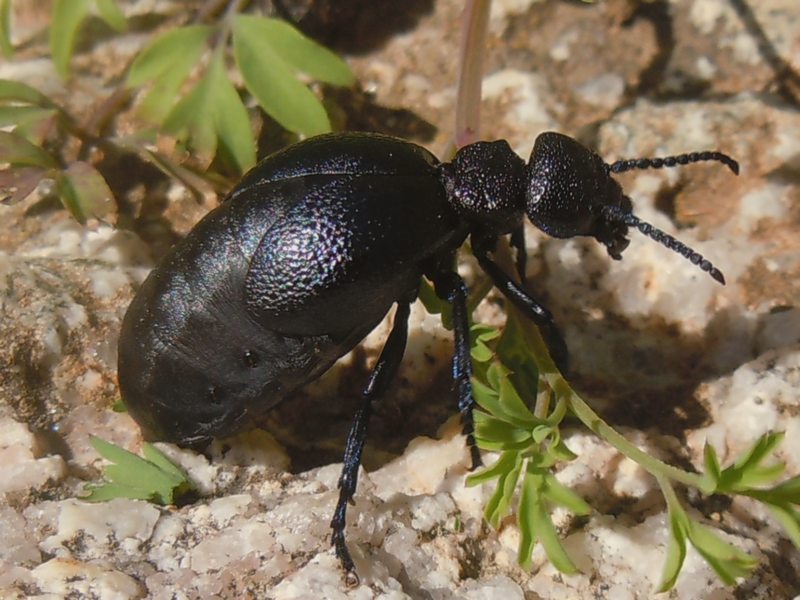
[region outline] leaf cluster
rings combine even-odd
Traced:
[[[91,444],[101,456],[112,463],[105,468],[103,475],[105,482],[87,485],[84,490],[90,492],[83,499],[93,502],[100,502],[118,498],[141,499],[161,505],[174,505],[183,497],[195,490],[194,486],[180,467],[176,465],[165,455],[152,444],[146,443],[142,445],[143,458],[95,436],[91,436]]]
[[[536,417],[521,398],[517,387],[534,391],[539,374],[534,364],[523,358],[528,351],[521,343],[524,339],[519,332],[520,322],[512,313],[502,334],[483,325],[473,326],[472,358],[477,370],[472,384],[475,400],[481,409],[474,412],[476,441],[481,448],[501,453],[498,460],[488,468],[467,478],[470,486],[497,480],[495,490],[485,509],[485,518],[496,528],[510,512],[517,488],[522,487],[518,499],[517,517],[521,533],[518,558],[521,565],[530,566],[533,549],[537,541],[541,542],[549,560],[563,573],[576,573],[577,569],[561,544],[552,516],[554,507],[562,507],[577,515],[588,515],[592,509],[582,498],[558,481],[553,471],[556,465],[574,459],[575,455],[563,443],[558,426],[566,414],[566,402],[561,398],[547,417]],[[496,343],[496,360],[491,348],[492,342]]]
[[[552,519],[552,510],[560,506],[577,515],[589,515],[592,507],[557,480],[556,473],[560,465],[576,457],[562,442],[560,427],[566,417],[577,417],[585,426],[654,475],[662,490],[668,510],[669,530],[666,558],[658,591],[667,591],[674,586],[685,560],[688,546],[692,545],[727,585],[749,575],[757,565],[756,559],[725,540],[716,529],[697,520],[684,509],[674,489],[675,483],[693,487],[706,495],[717,494],[747,496],[765,504],[793,543],[800,549],[800,476],[776,484],[784,473],[785,465],[775,459],[774,454],[783,438],[782,433],[769,433],[760,438],[728,467],[723,468],[713,448],[707,444],[704,455],[704,473],[698,474],[678,469],[644,453],[605,423],[569,386],[556,370],[535,327],[517,314],[512,306],[503,333],[482,325],[472,327],[472,358],[476,366],[473,384],[475,399],[480,408],[475,413],[475,435],[477,444],[483,449],[499,453],[497,461],[484,470],[468,477],[468,485],[495,481],[495,490],[485,508],[485,519],[496,528],[511,513],[513,504],[517,502],[516,519],[521,535],[518,559],[522,565],[530,565],[533,546],[539,540],[552,564],[566,575],[578,571],[563,547]]]
[[[126,75],[94,109],[82,111],[90,116],[82,121],[66,106],[26,85],[12,81],[0,81],[0,126],[11,129],[0,133],[0,163],[8,166],[0,175],[6,200],[18,202],[44,181],[54,181],[54,190],[78,221],[107,216],[113,207],[114,191],[96,166],[105,154],[134,154],[180,181],[196,194],[227,187],[222,173],[246,171],[256,163],[257,107],[293,134],[307,136],[329,131],[331,125],[323,105],[308,85],[315,81],[343,86],[353,85],[354,77],[345,62],[285,22],[240,10],[246,3],[232,2],[221,16],[203,20],[202,7],[170,17],[182,25],[164,30],[140,51],[126,68]],[[96,17],[114,32],[126,32],[129,24],[115,0],[54,0],[49,36],[50,54],[58,74],[65,79],[70,78],[70,63],[87,21]],[[13,0],[0,0],[0,50],[8,57],[14,56],[11,29]],[[115,130],[116,116],[127,109],[132,99],[140,125],[134,134],[118,134]]]
[[[65,206],[81,224],[91,217],[102,218],[108,215],[113,207],[113,195],[104,178],[91,163],[78,157],[65,163],[58,154],[45,148],[46,142],[62,141],[70,134],[81,135],[69,114],[37,90],[23,83],[9,80],[0,80],[0,126],[8,129],[0,132],[0,161],[7,164],[8,168],[0,171],[0,187],[6,191],[8,201],[18,201],[24,199],[43,181],[48,180],[54,182],[55,190]]]
[[[281,20],[245,14],[234,14],[219,23],[211,25],[188,25],[174,29],[157,38],[138,55],[129,71],[127,85],[134,87],[150,86],[140,102],[140,113],[147,120],[161,126],[163,132],[188,145],[201,154],[212,157],[219,151],[242,172],[255,164],[255,142],[247,109],[229,75],[228,60],[230,55],[250,95],[266,113],[289,131],[308,136],[330,131],[330,121],[320,101],[298,77],[300,73],[316,81],[345,86],[353,84],[354,79],[346,63]],[[194,81],[187,93],[183,94],[188,79]],[[197,66],[205,60],[205,67],[199,74]]]

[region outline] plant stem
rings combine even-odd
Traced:
[[[453,142],[443,155],[450,158],[457,149],[477,140],[479,135],[480,123],[481,86],[483,73],[483,56],[485,52],[485,42],[487,33],[491,0],[466,0],[462,16],[462,33],[459,54],[459,69]]]
[[[700,474],[691,473],[670,465],[652,456],[641,450],[610,426],[573,390],[557,369],[537,328],[531,325],[527,328],[528,338],[534,358],[540,370],[540,376],[546,380],[556,397],[562,397],[567,399],[569,409],[586,427],[657,478],[667,478],[694,487],[707,494],[714,491]]]

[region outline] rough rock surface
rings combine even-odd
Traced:
[[[454,412],[447,371],[451,341],[436,319],[415,305],[404,367],[376,417],[347,534],[362,584],[347,589],[329,545],[329,520],[337,496],[338,460],[357,394],[389,328],[384,324],[333,370],[278,410],[269,428],[215,444],[207,456],[169,446],[161,447],[187,470],[201,497],[187,506],[162,508],[129,499],[94,505],[77,499],[85,482],[98,480],[102,462],[87,441],[90,433],[137,451],[142,440],[128,416],[113,412],[117,331],[127,303],[155,257],[206,210],[178,189],[136,188],[128,201],[153,193],[176,200],[151,219],[140,219],[133,230],[93,223],[85,229],[43,202],[0,207],[0,533],[0,596],[11,598],[161,598],[546,599],[569,598],[782,599],[800,595],[800,555],[760,504],[740,498],[728,503],[683,493],[687,511],[760,561],[752,575],[726,588],[697,553],[691,550],[673,593],[654,595],[665,554],[666,512],[657,484],[641,468],[579,427],[565,431],[567,445],[579,456],[558,474],[596,509],[585,522],[559,521],[567,549],[582,574],[561,576],[537,547],[530,571],[515,564],[519,532],[510,519],[496,532],[482,521],[482,508],[492,490],[465,486],[466,456]],[[737,179],[717,164],[620,176],[638,215],[697,249],[721,268],[728,281],[724,288],[673,253],[635,234],[622,262],[612,262],[593,240],[552,240],[529,227],[529,277],[565,333],[574,365],[574,383],[603,415],[641,448],[674,463],[702,469],[704,444],[711,442],[726,465],[766,431],[787,432],[779,454],[791,476],[800,473],[800,6],[790,0],[678,0],[647,2],[612,0],[595,4],[494,0],[484,87],[483,137],[505,138],[526,157],[538,132],[555,128],[592,144],[608,160],[718,148],[738,157],[743,171]],[[367,94],[342,99],[349,124],[409,136],[439,152],[450,139],[461,1],[409,2],[409,21],[369,47],[354,48],[351,62]],[[75,68],[113,75],[144,40],[138,33],[83,49]],[[52,94],[66,94],[46,61],[24,54],[18,61],[0,64],[0,77],[20,77]],[[491,294],[476,313],[479,320],[502,324],[502,300]],[[20,11],[18,37],[37,31],[34,1]],[[374,12],[394,3],[373,2],[352,26],[368,28],[385,18]],[[470,283],[480,276],[468,258],[460,268]],[[132,2],[129,9],[142,14],[158,3]]]

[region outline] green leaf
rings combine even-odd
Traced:
[[[12,80],[0,79],[0,101],[4,102],[8,101],[26,103],[41,107],[53,108],[54,104],[49,99],[36,89],[21,82]]]
[[[558,429],[555,429],[550,443],[547,447],[546,453],[553,463],[554,464],[561,462],[568,462],[576,459],[577,455],[570,450],[564,443],[561,437]]]
[[[182,469],[173,463],[167,456],[151,443],[145,442],[142,446],[142,451],[144,458],[155,465],[167,474],[172,476],[174,481],[179,482],[183,481],[186,476]]]
[[[512,451],[506,451],[501,453],[497,461],[488,467],[482,470],[468,476],[466,480],[466,485],[472,486],[488,482],[510,472],[520,464],[520,454]]]
[[[689,520],[687,534],[690,542],[714,570],[726,585],[732,585],[738,577],[747,577],[757,564],[757,560],[724,540],[713,529]]]
[[[554,504],[565,508],[576,515],[583,516],[591,514],[591,506],[584,499],[569,488],[560,483],[553,474],[547,472],[543,474],[543,484],[542,493],[548,500]]]
[[[36,106],[0,106],[0,127],[5,127],[13,125],[25,125],[51,117],[56,113],[56,110],[51,108],[43,108]]]
[[[55,160],[46,152],[23,137],[13,132],[0,131],[0,163],[7,163],[12,166],[35,166],[45,168],[52,168],[57,166]]]
[[[523,317],[520,317],[513,307],[507,313],[506,324],[501,337],[497,345],[497,354],[499,359],[512,373],[510,377],[521,397],[533,400],[537,397],[539,373],[531,352],[531,335],[529,331],[536,326]]]
[[[205,77],[183,98],[174,107],[167,116],[163,124],[163,131],[181,140],[190,140],[193,147],[202,154],[213,157],[216,151],[217,143],[217,134],[213,114],[213,89],[207,72]]]
[[[704,447],[704,477],[708,479],[709,487],[716,489],[718,488],[722,469],[715,450],[707,441]]]
[[[669,535],[666,556],[666,560],[663,568],[660,582],[657,591],[664,592],[672,588],[675,584],[686,557],[687,549],[686,544],[685,523],[687,518],[681,509],[679,512],[673,511],[670,506],[669,517]]]
[[[562,545],[552,521],[550,514],[542,495],[544,481],[541,475],[528,470],[522,483],[522,489],[519,505],[519,523],[521,535],[518,560],[523,567],[530,568],[533,548],[537,539],[541,542],[549,560],[558,570],[566,574],[573,574],[579,571],[571,560]]]
[[[494,351],[489,343],[500,337],[501,333],[498,329],[480,323],[472,324],[471,331],[471,337],[472,343],[471,352],[471,356],[474,362],[487,362],[494,357]]]
[[[499,402],[503,413],[502,417],[520,427],[530,428],[537,424],[541,424],[541,421],[535,418],[532,413],[520,397],[515,387],[508,377],[504,377],[500,380],[499,393]]]
[[[14,54],[14,48],[11,39],[11,4],[12,0],[0,0],[0,50],[6,58],[11,58]]]
[[[309,89],[295,79],[292,67],[272,44],[263,25],[264,19],[246,15],[237,15],[234,19],[233,33],[234,41],[234,56],[247,88],[266,112],[288,130],[310,136],[330,131],[330,123],[321,103]]]
[[[143,117],[155,123],[162,123],[173,106],[182,84],[199,62],[207,47],[208,40],[215,28],[208,26],[193,25],[179,28],[169,32],[158,38],[138,55],[131,66],[127,79],[127,85],[137,87],[150,83],[154,84],[139,105],[139,110]]]
[[[96,7],[101,18],[113,29],[118,32],[122,32],[127,30],[127,22],[124,14],[119,8],[114,0],[96,0]]]
[[[784,433],[780,432],[774,433],[763,434],[745,453],[736,460],[733,467],[740,470],[750,468],[759,464],[772,453],[781,443],[784,437]]]
[[[124,449],[96,437],[92,436],[90,440],[92,445],[101,456],[112,463],[105,468],[104,476],[108,482],[86,486],[90,493],[85,499],[91,501],[103,501],[119,497],[149,500],[161,504],[173,504],[176,495],[190,490],[192,487],[184,472],[153,446],[149,444],[143,444],[143,451],[148,458],[144,459]]]
[[[517,427],[497,418],[480,411],[474,411],[475,429],[475,438],[481,448],[488,450],[519,450],[527,447],[532,443],[530,431]]]
[[[299,71],[308,75],[315,80],[342,86],[354,85],[355,79],[347,63],[326,48],[306,37],[295,28],[283,20],[259,17],[248,17],[251,21],[251,27],[259,29],[263,37],[268,40],[273,49],[287,63]]]
[[[223,59],[221,54],[217,54],[209,67],[208,77],[214,93],[213,98],[213,117],[219,140],[220,146],[232,160],[239,170],[243,172],[255,165],[256,159],[256,147],[248,113],[236,90],[230,82],[225,71]]]
[[[214,28],[210,26],[198,25],[189,25],[170,31],[159,37],[139,53],[130,68],[127,78],[127,85],[132,86],[139,86],[155,81],[170,71],[177,70],[187,76],[206,48],[209,36],[214,32]]]
[[[800,512],[787,504],[767,504],[768,508],[774,517],[780,524],[796,548],[800,548]]]
[[[207,72],[190,94],[180,101],[170,113],[164,123],[164,130],[181,139],[189,139],[194,147],[203,153],[213,156],[217,150],[218,142],[229,157],[240,170],[246,170],[255,164],[255,142],[251,128],[248,114],[237,93],[227,78],[223,54],[217,51],[213,56]]]
[[[420,285],[418,297],[425,307],[426,311],[431,314],[440,314],[443,326],[449,330],[453,330],[452,317],[452,306],[447,302],[437,296],[432,285],[423,277],[420,281]]]
[[[755,497],[766,502],[800,504],[800,476],[790,479],[768,490],[761,490],[759,495],[751,494]]]
[[[780,463],[761,467],[762,462],[772,454],[782,441],[784,437],[782,433],[769,433],[762,436],[729,467],[723,470],[720,474],[717,487],[717,491],[730,493],[743,492],[760,485],[773,481],[783,473],[784,465]]]
[[[513,467],[501,474],[494,492],[484,510],[484,515],[487,521],[495,528],[499,527],[500,522],[510,511],[511,504],[524,461],[518,453],[513,453]]]
[[[76,220],[81,223],[85,223],[88,218],[102,218],[108,215],[114,208],[113,194],[102,175],[90,164],[83,162],[74,162],[56,178],[57,189],[64,204]]]
[[[148,488],[139,488],[129,485],[113,482],[106,482],[99,484],[88,484],[84,487],[84,491],[90,492],[81,499],[90,502],[104,502],[119,498],[123,498],[141,500],[162,504],[157,498],[157,494]]]
[[[479,380],[473,377],[472,383],[473,391],[473,397],[478,405],[490,414],[497,415],[503,412],[499,403],[499,393]]]
[[[69,64],[75,44],[78,28],[88,12],[89,0],[55,0],[54,4],[50,30],[50,43],[51,53],[57,71],[62,78],[67,78],[69,74]]]

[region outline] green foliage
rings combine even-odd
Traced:
[[[657,477],[667,502],[668,510],[670,538],[668,542],[666,559],[658,591],[662,592],[670,589],[674,586],[686,556],[687,542],[691,544],[709,564],[723,581],[730,586],[739,577],[746,577],[757,565],[757,560],[727,542],[713,529],[690,519],[680,504],[668,480],[662,477]]]
[[[234,56],[248,89],[266,112],[288,130],[307,135],[322,133],[330,130],[330,124],[322,106],[315,96],[295,78],[297,73],[303,73],[316,80],[338,85],[352,85],[353,77],[345,63],[283,21],[238,14],[233,23]]]
[[[547,418],[538,418],[533,414],[517,392],[512,377],[521,382],[523,377],[531,377],[534,387],[538,378],[535,365],[515,374],[507,368],[507,364],[519,364],[524,349],[516,317],[509,315],[509,320],[502,334],[483,325],[473,327],[472,357],[478,374],[473,380],[473,390],[476,401],[482,410],[474,412],[476,441],[482,449],[500,452],[500,457],[493,465],[469,477],[467,483],[471,486],[497,479],[495,491],[485,509],[485,518],[495,528],[510,513],[517,488],[521,486],[517,514],[521,535],[518,557],[521,564],[529,566],[535,542],[540,541],[550,561],[564,573],[573,573],[577,570],[561,544],[551,517],[552,509],[559,506],[579,515],[588,515],[591,509],[586,502],[558,481],[551,468],[560,462],[572,460],[575,456],[563,443],[558,426],[566,413],[566,403],[560,400]],[[490,346],[491,342],[496,344],[497,362]],[[528,383],[522,383],[525,388],[531,387]]]
[[[89,13],[90,8],[93,3],[101,19],[105,21],[109,26],[118,31],[125,31],[127,24],[124,16],[113,0],[54,0],[52,27],[50,27],[50,51],[58,73],[63,78],[67,78],[70,73],[69,65],[80,28]]]
[[[427,312],[440,315],[444,327],[449,330],[453,329],[452,320],[452,308],[450,304],[437,296],[433,287],[424,277],[420,282],[418,297],[424,306]]]
[[[15,52],[11,40],[11,0],[0,0],[0,52],[7,58],[11,58]]]
[[[9,167],[0,172],[0,189],[11,202],[23,199],[43,181],[50,181],[54,191],[77,220],[107,217],[114,208],[114,191],[92,163],[109,154],[133,154],[154,165],[199,196],[213,189],[220,191],[231,186],[221,173],[246,171],[256,163],[255,112],[248,108],[256,104],[288,130],[304,136],[330,130],[330,122],[321,103],[307,85],[312,80],[338,85],[351,85],[355,80],[346,63],[283,21],[240,12],[237,5],[232,5],[215,21],[203,23],[181,11],[175,18],[191,24],[173,28],[155,37],[129,64],[126,77],[110,95],[124,111],[128,98],[135,97],[137,114],[153,128],[141,128],[134,134],[114,135],[115,105],[104,106],[101,98],[97,110],[80,107],[85,121],[76,118],[68,107],[19,82],[0,81],[0,127],[7,128],[0,136],[0,161]],[[69,78],[71,58],[87,21],[93,14],[116,32],[125,31],[128,23],[115,0],[54,0],[49,42],[52,60],[61,78]],[[13,0],[0,0],[0,51],[10,58],[14,49],[10,38]],[[176,152],[169,152],[170,143],[161,143],[165,136],[174,139]]]
[[[92,435],[91,440],[92,445],[101,456],[112,463],[106,467],[104,474],[105,482],[87,485],[85,490],[90,493],[83,498],[88,501],[97,502],[107,501],[116,498],[125,498],[146,500],[161,505],[175,504],[181,497],[194,490],[194,486],[182,470],[152,444],[144,443],[142,447],[143,458]]]
[[[659,591],[664,592],[674,587],[685,559],[688,545],[692,545],[726,585],[749,575],[757,565],[756,559],[726,541],[717,530],[689,516],[682,506],[673,488],[673,482],[694,487],[705,494],[746,495],[765,504],[796,546],[800,548],[800,476],[778,483],[785,466],[773,458],[784,435],[771,432],[763,436],[729,466],[723,469],[712,446],[705,447],[705,472],[701,475],[677,469],[644,453],[607,425],[568,385],[556,370],[535,327],[517,314],[512,306],[503,334],[483,325],[473,325],[472,356],[475,363],[474,396],[480,410],[475,411],[475,438],[480,448],[500,454],[493,464],[468,478],[468,485],[495,482],[495,489],[485,508],[485,519],[497,528],[517,504],[516,517],[521,536],[518,557],[521,565],[530,565],[533,546],[539,541],[553,565],[565,574],[575,573],[577,569],[562,545],[551,517],[553,507],[561,506],[576,515],[590,515],[591,507],[571,490],[559,482],[555,474],[561,465],[576,457],[562,442],[560,427],[567,415],[575,416],[587,427],[656,477],[666,499],[669,521],[669,538]]]
[[[215,26],[191,25],[173,30],[154,40],[132,63],[127,84],[136,87],[153,83],[140,105],[141,116],[162,126],[164,130],[203,155],[213,157],[218,149],[240,170],[246,170],[255,163],[255,142],[245,105],[229,79],[226,61],[228,50],[225,41],[230,33],[233,60],[241,75],[247,90],[263,110],[289,131],[307,136],[330,131],[330,123],[320,100],[296,77],[304,75],[316,80],[336,85],[350,85],[355,81],[346,63],[283,21],[251,15],[239,14]],[[188,94],[179,99],[180,92],[202,58],[208,52],[210,44],[214,44],[205,70]]]
[[[12,130],[0,132],[0,161],[10,167],[0,173],[0,185],[11,191],[10,199],[21,200],[43,180],[53,180],[55,189],[65,206],[80,223],[91,217],[103,218],[113,210],[113,195],[102,175],[90,164],[84,161],[76,160],[64,167],[58,157],[43,149],[41,132],[50,128],[53,124],[58,128],[68,128],[71,122],[68,116],[40,92],[20,82],[0,80],[0,124]]]
[[[189,94],[182,98],[168,115],[163,124],[163,130],[181,140],[191,140],[196,151],[209,156],[215,155],[218,145],[222,145],[239,170],[247,170],[255,164],[255,141],[253,137],[247,112],[236,91],[226,76],[222,54],[215,51],[205,75]]]
[[[129,86],[139,87],[152,83],[150,90],[144,95],[140,105],[140,111],[143,117],[153,122],[160,123],[166,118],[179,95],[180,88],[207,49],[207,41],[214,30],[213,26],[199,25],[190,25],[171,30],[157,38],[138,55],[129,69],[127,81]]]

